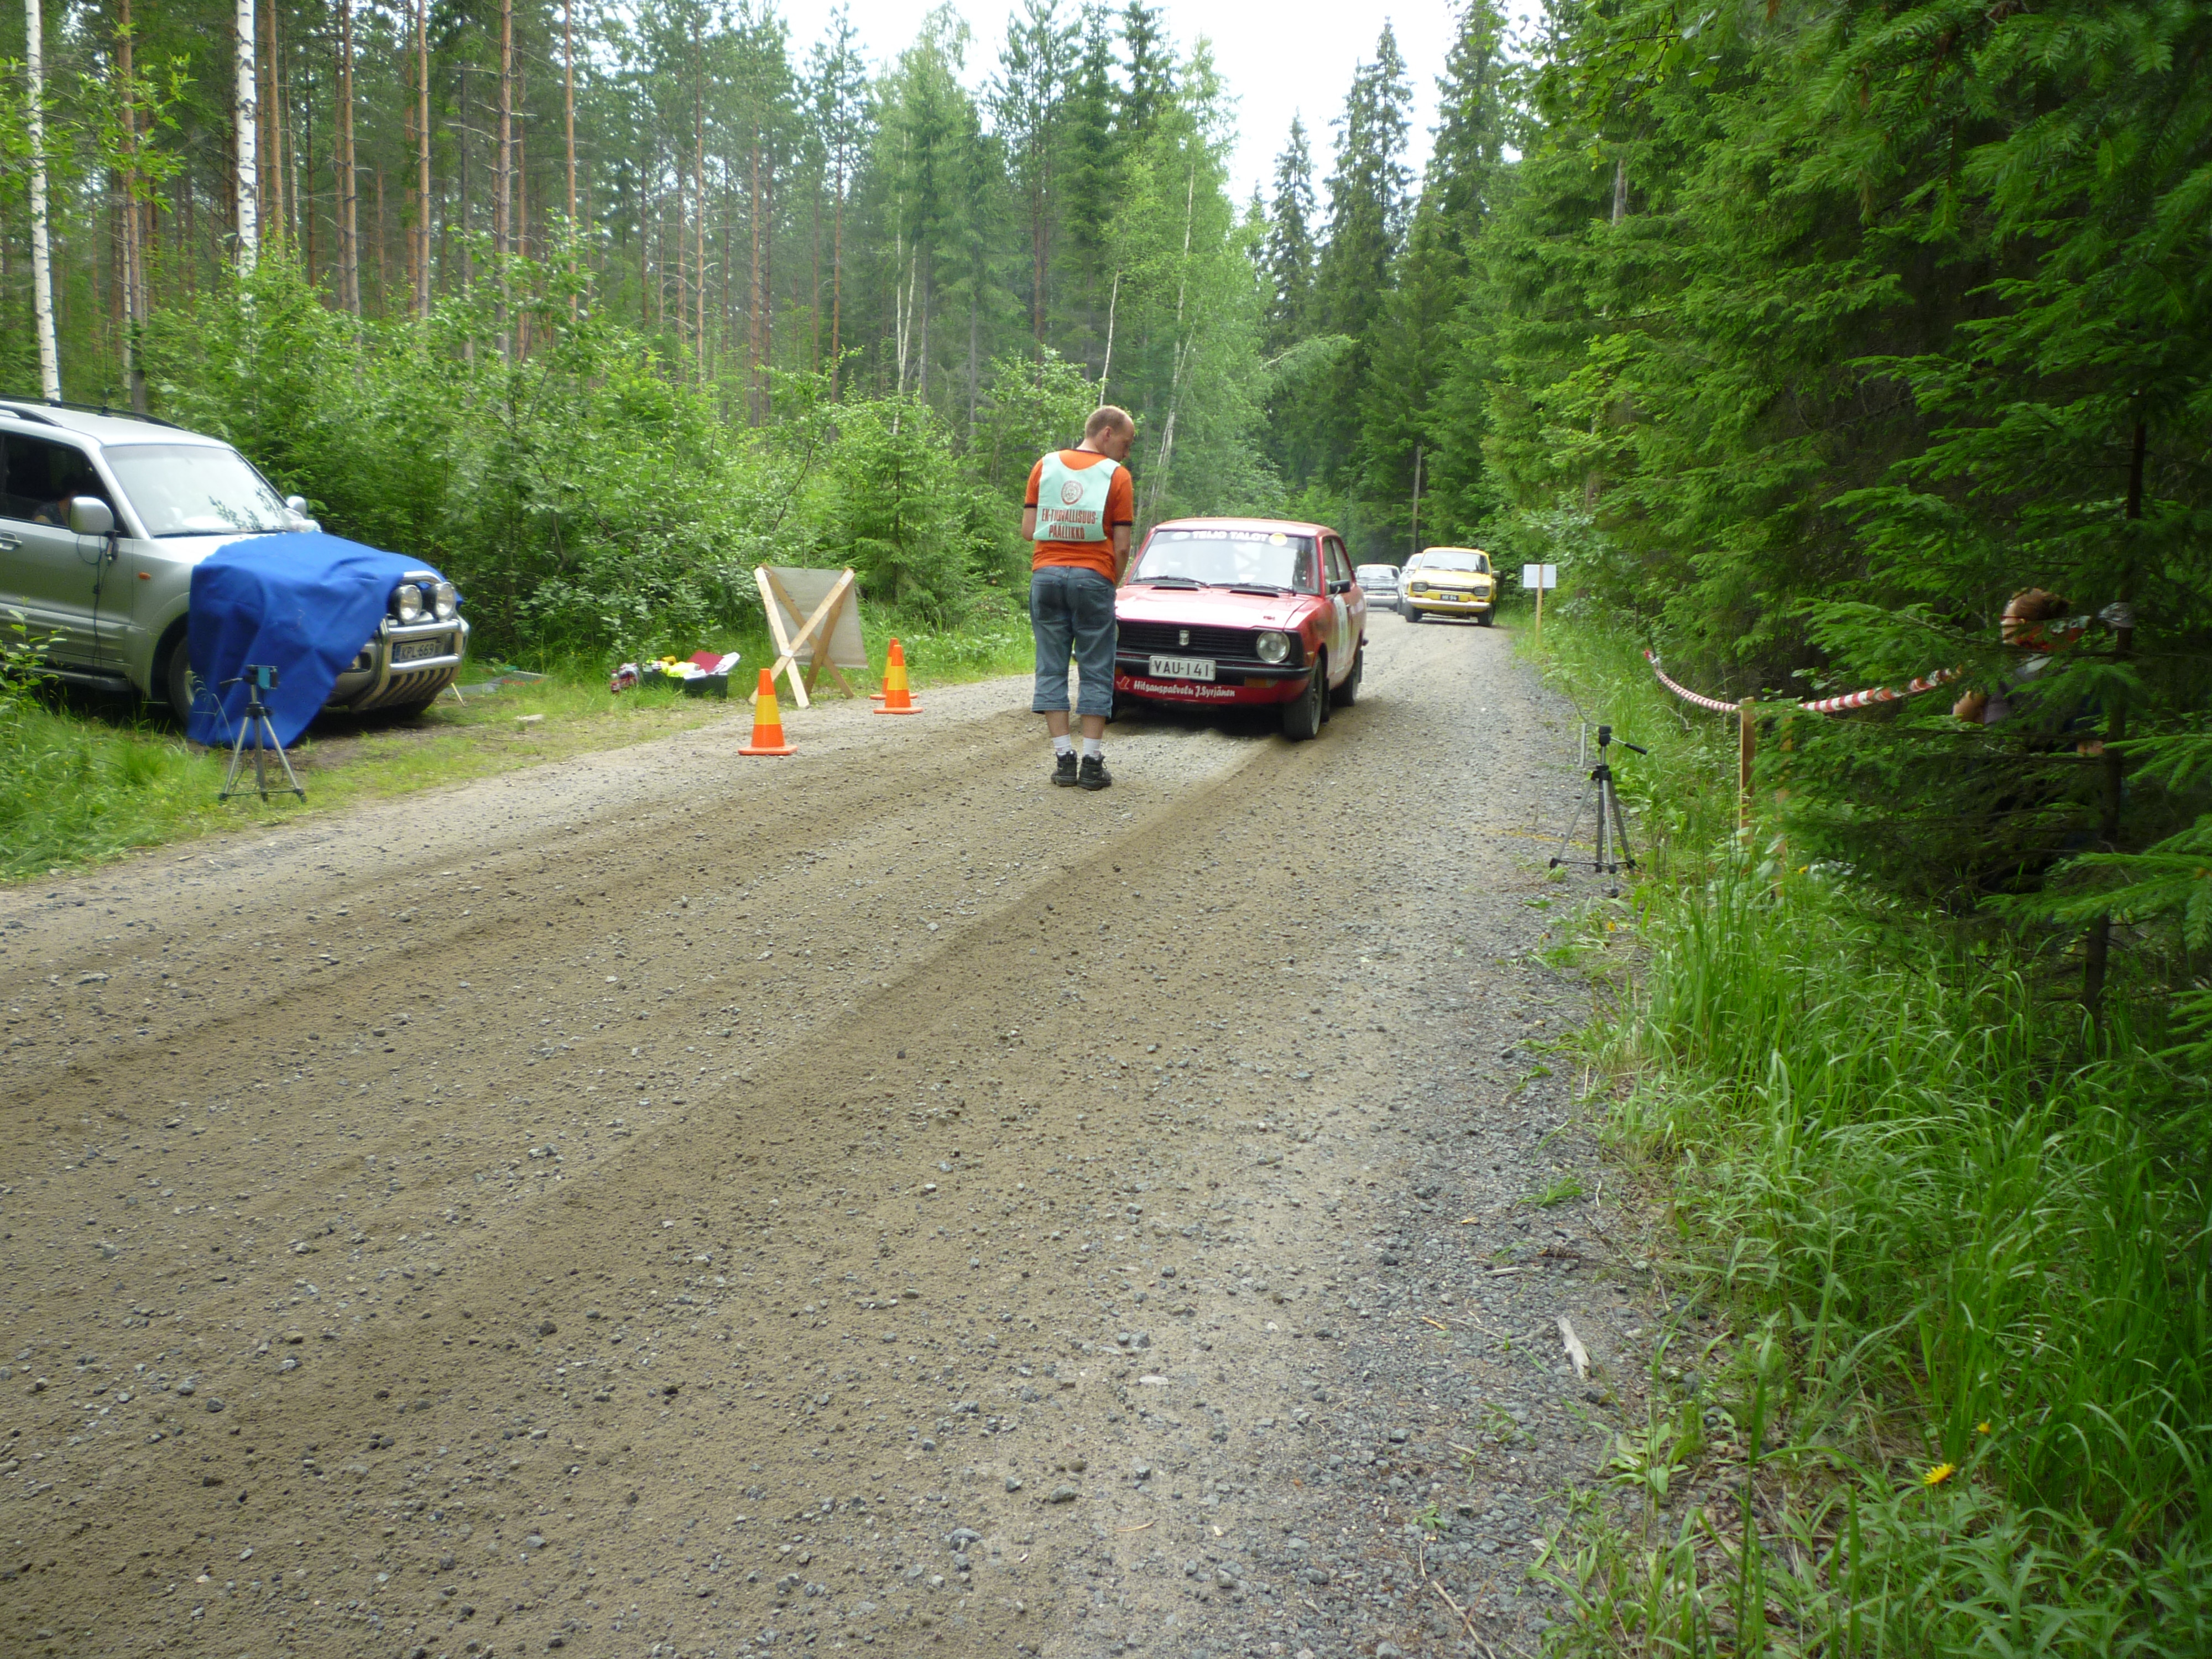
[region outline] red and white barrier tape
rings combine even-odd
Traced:
[[[1959,678],[1961,669],[1949,667],[1914,679],[1903,688],[1878,688],[1813,702],[1797,702],[1794,706],[1810,713],[1835,714],[1899,699],[1937,688]],[[1661,668],[1656,653],[1648,650],[1644,653],[1659,682],[1685,701],[1717,713],[1736,713],[1739,704],[1700,696],[1675,683]]]
[[[1879,688],[1797,705],[1808,712],[1825,714],[1839,713],[1877,703],[1896,701],[1934,689],[1959,678],[1962,671],[1955,667],[1936,671],[1930,674],[1917,678],[1902,689]]]
[[[1715,712],[1733,713],[1737,711],[1738,704],[1705,696],[1689,690],[1671,679],[1660,666],[1656,653],[1648,650],[1644,653],[1659,682],[1686,702]]]

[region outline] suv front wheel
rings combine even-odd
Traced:
[[[179,728],[187,726],[195,699],[204,685],[199,677],[191,669],[186,636],[181,628],[165,644],[155,684]]]

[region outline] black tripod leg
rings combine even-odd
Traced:
[[[1619,863],[1632,872],[1638,866],[1629,840],[1624,815],[1616,790],[1608,790],[1609,805],[1614,825],[1614,833],[1619,850]]]

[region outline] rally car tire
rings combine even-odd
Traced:
[[[1327,660],[1325,655],[1317,659],[1313,672],[1309,676],[1307,686],[1297,697],[1283,705],[1281,728],[1285,736],[1293,741],[1307,741],[1317,736],[1327,717],[1329,701],[1327,687]]]
[[[1480,614],[1480,624],[1485,627],[1493,626],[1494,619],[1494,610],[1486,611]]]
[[[1364,642],[1356,649],[1351,669],[1343,684],[1334,689],[1330,696],[1334,708],[1351,708],[1355,702],[1364,675]]]
[[[1404,620],[1409,623],[1419,623],[1423,618],[1423,612],[1415,607],[1407,606],[1401,610],[1401,615]]]

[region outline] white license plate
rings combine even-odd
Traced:
[[[392,649],[392,659],[395,664],[429,659],[448,654],[449,641],[444,638],[398,642]]]
[[[1178,678],[1212,683],[1215,678],[1216,662],[1210,659],[1165,656],[1154,654],[1150,659],[1150,673],[1153,678]]]

